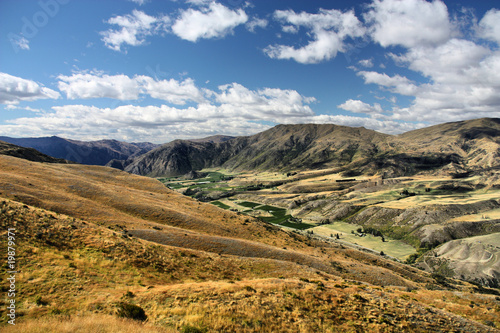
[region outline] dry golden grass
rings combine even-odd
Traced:
[[[375,287],[283,261],[220,256],[203,252],[156,245],[143,241],[123,237],[118,233],[91,223],[5,200],[1,205],[2,229],[12,225],[23,238],[18,245],[19,266],[22,272],[18,275],[19,303],[17,323],[23,332],[58,332],[77,331],[99,332],[102,322],[108,322],[107,332],[151,331],[156,332],[184,330],[189,327],[204,329],[208,332],[349,332],[355,330],[375,332],[410,332],[451,330],[458,332],[479,331],[489,332],[487,327],[437,310],[442,308],[440,303],[431,304],[427,297],[442,297],[441,293],[425,290],[418,286],[416,293],[407,293],[399,289]],[[394,273],[413,274],[413,279],[428,283],[418,272],[403,272],[404,267],[357,251],[347,249],[342,253],[345,261],[336,263],[344,275],[353,277],[367,275],[372,279],[386,274],[384,282],[389,282]],[[150,324],[160,328],[155,331],[153,327],[108,317],[116,312],[116,304],[122,301],[137,304],[145,310]],[[495,301],[490,298],[474,298],[478,311],[468,312],[461,307],[449,307],[444,309],[481,322],[492,321],[499,309],[483,311]],[[473,295],[463,289],[456,304],[466,304]],[[400,296],[408,294],[423,298],[419,302]],[[370,260],[373,266],[359,264]]]
[[[82,316],[58,316],[30,319],[14,325],[10,325],[2,328],[2,332],[9,333],[16,333],[20,332],[27,333],[90,333],[114,333],[118,332],[123,333],[135,333],[139,332],[150,333],[174,333],[179,331],[175,330],[156,326],[147,323],[143,324],[135,320],[119,318],[115,316],[98,314],[89,314]]]
[[[143,230],[169,236],[161,238],[161,244],[214,253],[283,260],[303,265],[323,272],[383,285],[394,284],[405,286],[411,286],[415,283],[407,280],[415,277],[401,273],[386,272],[382,264],[374,268],[370,257],[363,262],[345,258],[344,250],[331,244],[314,242],[306,237],[287,232],[275,227],[248,217],[220,209],[210,204],[205,204],[183,196],[170,190],[154,179],[132,175],[114,169],[94,166],[45,164],[32,162],[0,155],[0,195],[29,204],[109,227],[120,232],[133,229]],[[347,265],[354,267],[348,274],[338,267]],[[155,242],[155,238],[144,236],[144,232],[130,232]],[[332,261],[341,262],[334,267],[330,266]],[[163,229],[157,232],[152,227]],[[365,274],[371,271],[375,274]]]
[[[134,304],[144,309],[148,318],[147,323],[165,331],[186,331],[189,327],[212,332],[346,332],[359,331],[382,332],[492,331],[476,322],[490,321],[498,325],[492,318],[498,314],[494,298],[476,299],[474,305],[483,311],[467,312],[461,307],[444,308],[467,319],[437,310],[442,304],[431,304],[426,296],[439,295],[425,288],[439,288],[427,274],[410,267],[377,256],[283,231],[255,220],[180,196],[165,188],[157,181],[101,167],[47,165],[0,157],[0,190],[0,230],[15,226],[18,237],[17,254],[19,273],[16,281],[18,287],[16,328],[24,332],[39,328],[55,332],[66,327],[71,331],[99,332],[100,323],[108,321],[112,331],[154,331],[152,326],[115,319],[119,302]],[[129,230],[133,233],[145,230],[177,237],[178,243],[163,245],[128,236]],[[474,289],[470,284],[455,284],[461,306],[466,304]],[[4,298],[0,302],[0,329],[7,329]],[[416,289],[421,301],[400,298],[409,289]],[[1,265],[0,272],[5,275],[7,268]]]
[[[157,320],[169,326],[179,328],[186,325],[207,329],[211,332],[350,332],[354,331],[369,332],[439,332],[444,330],[458,332],[482,331],[486,332],[494,330],[462,318],[419,303],[403,295],[407,294],[396,289],[374,288],[354,282],[333,282],[318,280],[298,279],[263,279],[255,281],[241,281],[233,283],[219,282],[188,284],[176,286],[168,286],[146,296],[149,303],[157,304]],[[484,302],[480,306],[488,304]]]
[[[285,246],[282,235],[266,232],[268,227],[254,220],[251,224],[246,217],[227,212],[208,204],[203,204],[169,190],[158,181],[144,177],[136,176],[110,168],[75,165],[51,165],[31,162],[0,155],[0,195],[39,207],[105,225],[120,225],[128,229],[141,228],[150,228],[158,223],[163,224],[165,229],[173,233],[183,232],[180,228],[220,236],[256,240],[269,244]]]

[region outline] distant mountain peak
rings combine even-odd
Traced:
[[[22,138],[0,137],[0,140],[23,147],[36,149],[40,152],[55,158],[61,158],[83,164],[98,165],[105,165],[112,160],[126,160],[145,153],[159,145],[149,143],[145,144],[135,144],[113,140],[83,141],[62,138],[57,136],[50,137],[28,138]]]
[[[0,141],[0,155],[5,155],[24,159],[35,162],[60,163],[72,163],[66,160],[52,157],[42,153],[32,148],[27,148],[8,143],[4,141]]]

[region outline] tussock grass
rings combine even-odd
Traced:
[[[78,166],[49,166],[0,156],[0,193],[0,231],[14,226],[19,237],[16,254],[20,271],[15,282],[19,288],[16,329],[26,332],[37,329],[53,332],[71,331],[100,332],[101,321],[114,332],[163,332],[197,330],[209,332],[347,332],[358,331],[383,332],[454,331],[488,331],[475,321],[491,321],[498,312],[493,299],[474,299],[474,306],[483,310],[474,312],[463,311],[474,289],[468,284],[456,285],[461,307],[444,307],[448,311],[462,315],[467,319],[439,311],[441,304],[430,300],[432,295],[443,296],[425,288],[439,288],[428,275],[412,268],[383,258],[297,234],[282,231],[276,227],[228,212],[208,204],[201,204],[171,192],[156,181],[105,168]],[[179,241],[175,246],[155,243],[129,236],[132,230],[147,230],[175,236]],[[145,324],[118,318],[119,304],[124,302],[143,308],[148,319]],[[3,298],[0,305],[0,329],[10,329],[5,322],[5,306]],[[418,297],[399,299],[409,290],[417,290]],[[226,253],[218,253],[223,249],[231,248],[234,244],[243,245]],[[6,272],[6,266],[0,266],[2,277]],[[385,287],[393,285],[401,289]]]
[[[31,319],[25,321],[21,320],[14,326],[10,325],[2,328],[2,332],[9,333],[16,333],[20,332],[27,333],[90,333],[114,333],[118,332],[123,333],[135,333],[139,332],[150,333],[177,333],[177,330],[159,327],[148,323],[144,324],[130,319],[124,319],[109,315],[95,314],[88,314],[83,316],[56,316]]]
[[[444,297],[434,291],[418,289],[415,294],[392,288],[379,288],[344,279],[302,266],[268,259],[242,259],[237,257],[208,255],[203,252],[162,246],[122,237],[119,233],[89,223],[5,200],[0,206],[2,227],[13,224],[24,237],[19,244],[19,264],[23,272],[18,276],[20,305],[17,329],[26,332],[180,332],[193,328],[208,332],[232,331],[237,332],[349,332],[353,330],[389,332],[417,332],[436,328],[466,332],[485,328],[472,321],[436,311],[441,308],[478,321],[490,322],[499,311],[495,308],[484,314],[484,309],[494,300],[473,298],[478,311],[464,311],[471,294],[466,292],[458,296],[460,307],[444,306],[429,297]],[[388,266],[382,258],[366,267],[360,263],[373,260],[373,256],[352,250],[345,250],[345,261],[332,266],[341,270],[345,276],[377,275],[390,285],[391,272],[405,269],[394,262],[384,270],[376,265]],[[119,302],[135,304],[144,309],[148,319],[147,324],[117,318]],[[41,230],[52,237],[36,237]],[[452,292],[447,292],[446,297],[451,297]],[[205,273],[206,279],[199,277]]]

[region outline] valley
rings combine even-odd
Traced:
[[[481,178],[476,176],[458,179],[439,175],[424,175],[386,179],[374,177],[343,178],[341,174],[334,174],[327,170],[305,173],[297,173],[292,176],[282,173],[229,173],[225,170],[208,169],[197,173],[202,178],[186,180],[182,177],[159,178],[167,187],[200,200],[210,202],[218,207],[258,218],[290,230],[306,234],[311,232],[328,240],[356,245],[405,261],[418,252],[422,253],[447,241],[446,229],[441,227],[435,228],[437,220],[440,225],[461,225],[468,237],[499,231],[498,218],[500,190],[492,189],[497,183],[481,184]],[[409,233],[407,226],[395,223],[394,212],[410,210],[417,215]],[[362,215],[364,210],[385,211],[387,221],[375,221],[354,216]],[[358,231],[365,228],[374,228],[378,236]],[[492,280],[497,281],[496,273]],[[340,239],[333,237],[338,233]],[[385,215],[379,213],[382,220]],[[356,218],[356,223],[351,222]]]
[[[87,331],[202,332],[348,332],[357,331],[402,332],[498,332],[500,328],[500,246],[500,216],[499,121],[482,119],[465,122],[445,124],[394,137],[367,130],[329,125],[282,125],[251,137],[218,137],[188,141],[179,140],[151,149],[140,156],[117,162],[118,167],[77,164],[12,144],[0,143],[0,222],[5,238],[9,229],[16,229],[17,290],[16,316],[22,332],[60,331],[63,324],[72,332],[77,325]],[[1,331],[16,332],[7,325],[6,306],[7,298],[1,298]],[[471,135],[479,125],[489,127],[488,135]],[[1,265],[2,276],[8,274],[8,265]]]

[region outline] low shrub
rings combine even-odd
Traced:
[[[147,316],[144,310],[140,306],[125,302],[121,302],[119,303],[118,304],[118,310],[117,314],[119,317],[137,320],[141,321],[145,321],[147,318]]]

